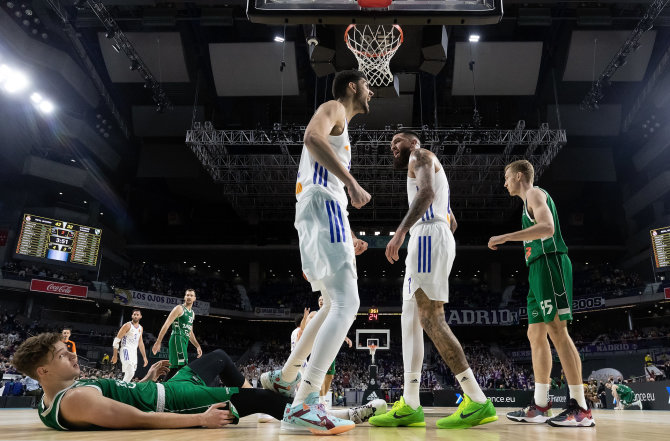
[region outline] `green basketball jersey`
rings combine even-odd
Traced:
[[[66,392],[71,389],[81,387],[93,387],[101,391],[103,396],[132,406],[144,412],[152,412],[157,410],[157,386],[155,382],[133,383],[127,383],[122,381],[110,379],[85,379],[75,381],[71,386],[57,393],[49,407],[45,408],[43,398],[40,402],[38,406],[39,417],[46,426],[59,430],[69,430],[59,422],[59,410],[61,401]]]
[[[527,265],[543,255],[554,253],[567,253],[567,247],[564,242],[561,233],[556,207],[550,195],[543,189],[535,186],[546,194],[547,200],[547,204],[552,215],[554,224],[554,232],[553,236],[543,238],[530,241],[524,241],[523,243],[525,254],[525,260]],[[524,204],[522,215],[522,229],[526,229],[535,225],[536,221],[530,217],[527,208],[526,200]]]
[[[195,314],[193,310],[188,309],[182,305],[183,314],[173,321],[172,326],[172,336],[178,336],[176,335],[182,336],[189,337],[192,331]]]
[[[617,384],[617,393],[621,396],[627,395],[633,392],[631,388],[625,385],[621,384]]]

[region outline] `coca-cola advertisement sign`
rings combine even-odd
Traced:
[[[88,293],[88,287],[79,285],[33,279],[30,286],[31,291],[43,292],[53,294],[86,298]]]

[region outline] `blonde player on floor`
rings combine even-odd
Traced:
[[[614,410],[622,410],[629,406],[637,406],[641,411],[643,407],[640,399],[635,400],[635,394],[633,390],[628,386],[623,384],[614,384],[612,378],[605,384],[606,388],[611,390],[613,396],[616,403]]]
[[[445,321],[444,303],[448,302],[448,279],[455,255],[455,243],[453,233],[456,229],[457,224],[450,206],[450,190],[444,169],[435,155],[428,150],[421,148],[418,135],[407,129],[394,134],[391,144],[394,169],[407,169],[407,189],[409,210],[386,248],[386,258],[392,264],[399,260],[399,251],[409,231],[411,237],[408,243],[401,320],[404,372],[404,389],[403,396],[388,413],[370,418],[370,424],[383,427],[396,426],[425,426],[424,413],[419,401],[419,389],[423,357],[423,330],[430,337],[447,366],[451,369],[464,392],[464,397],[456,412],[437,421],[437,428],[460,429],[488,423],[497,420],[495,408],[482,391],[467,361],[461,345]]]
[[[348,135],[348,124],[356,114],[369,112],[369,102],[373,94],[363,73],[351,70],[338,73],[333,80],[332,92],[335,99],[322,104],[311,119],[305,131],[304,144],[296,182],[296,211],[295,226],[298,232],[302,269],[314,291],[320,291],[324,296],[324,306],[306,327],[298,344],[281,370],[265,374],[264,384],[277,385],[276,390],[291,394],[298,380],[298,371],[309,354],[311,358],[291,409],[287,411],[282,422],[282,431],[334,434],[353,429],[354,422],[330,417],[318,403],[319,392],[329,365],[334,359],[353,321],[359,306],[355,257],[356,240],[349,225],[347,207],[347,190],[353,206],[360,209],[370,201],[370,196],[349,172],[351,164],[351,146]]]
[[[131,382],[137,368],[137,353],[138,347],[143,358],[143,367],[148,366],[148,361],[142,336],[143,329],[139,322],[142,317],[140,309],[134,309],[131,316],[131,320],[122,326],[113,342],[113,353],[111,363],[116,364],[119,352],[121,356],[122,370],[124,375],[123,382]]]
[[[523,201],[522,222],[521,230],[489,238],[488,247],[494,251],[500,245],[510,241],[523,242],[525,260],[529,270],[529,293],[527,297],[527,313],[529,325],[527,335],[530,342],[535,382],[534,401],[526,408],[506,414],[509,420],[520,422],[545,423],[558,427],[591,427],[596,425],[585,399],[580,356],[568,332],[567,322],[572,320],[572,267],[561,232],[556,206],[546,190],[534,186],[534,168],[528,160],[519,160],[505,166],[504,186],[512,197],[517,196]],[[555,417],[550,414],[549,390],[552,361],[549,337],[554,344],[567,380],[571,398],[565,411]]]

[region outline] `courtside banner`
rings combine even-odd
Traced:
[[[115,288],[113,302],[127,306],[131,306],[156,310],[172,310],[174,306],[183,304],[183,298],[172,297],[158,294]],[[193,311],[199,315],[209,315],[210,309],[210,303],[203,301],[196,301],[193,306]]]
[[[84,286],[57,282],[32,279],[30,286],[30,291],[41,292],[53,294],[77,297],[86,298],[88,291],[88,287]]]

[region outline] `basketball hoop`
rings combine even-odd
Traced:
[[[375,353],[377,349],[377,345],[373,344],[369,344],[371,345],[368,345],[368,348],[372,358],[372,364],[374,364],[375,357]]]
[[[390,61],[403,42],[403,31],[399,25],[384,26],[380,25],[366,25],[358,26],[351,24],[346,29],[344,38],[347,45],[358,61],[358,69],[366,75],[368,82],[371,87],[387,86],[393,82],[393,75],[390,69]]]

